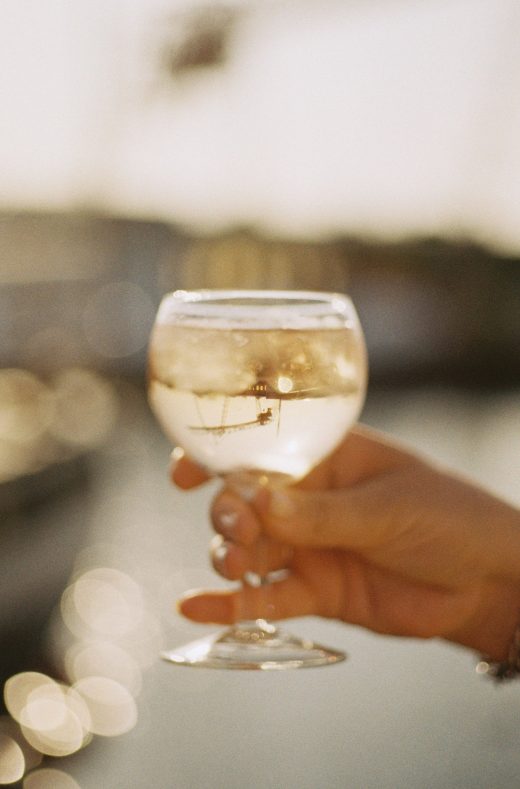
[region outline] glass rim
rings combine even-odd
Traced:
[[[197,290],[178,290],[165,294],[162,299],[157,316],[157,323],[172,323],[189,321],[222,321],[229,325],[241,325],[245,323],[264,323],[268,317],[270,325],[278,317],[277,325],[295,321],[302,322],[312,319],[318,322],[328,319],[340,319],[344,322],[357,317],[353,303],[348,295],[334,292],[299,290],[220,289],[201,289]]]

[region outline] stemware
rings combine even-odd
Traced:
[[[355,422],[364,402],[367,373],[366,351],[360,323],[351,300],[342,294],[299,291],[204,290],[172,292],[162,299],[151,336],[149,356],[149,402],[166,435],[211,474],[218,475],[237,490],[250,490],[252,485],[284,486],[299,480],[331,452]],[[237,624],[223,631],[162,654],[164,658],[176,664],[237,669],[274,669],[326,665],[345,659],[344,653],[289,634],[263,618]],[[261,572],[247,574],[242,582],[258,588],[257,594],[265,595],[267,610],[270,587],[280,576]]]

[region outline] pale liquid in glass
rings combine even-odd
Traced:
[[[260,476],[272,484],[301,478],[334,448],[358,417],[363,402],[366,379],[366,361],[362,344],[352,328],[264,329],[221,328],[159,324],[154,328],[150,353],[150,403],[166,434],[195,460],[214,473]]]

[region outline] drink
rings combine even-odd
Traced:
[[[158,324],[152,337],[150,357],[150,403],[163,429],[172,441],[181,445],[191,457],[212,471],[222,474],[250,474],[265,476],[271,482],[299,479],[333,449],[358,416],[364,396],[366,372],[364,352],[351,328],[253,329]]]
[[[164,296],[153,327],[149,357],[149,401],[166,435],[209,471],[223,475],[240,492],[241,483],[254,479],[268,485],[282,485],[301,478],[334,449],[357,418],[365,396],[367,368],[363,335],[354,307],[348,297],[330,293],[263,291],[178,291]],[[345,659],[345,653],[293,636],[261,618],[234,625],[223,632],[163,653],[163,657],[174,664],[232,669],[273,669],[328,665]],[[271,574],[261,577],[250,571],[243,577],[244,584],[256,586],[254,598],[271,612]]]

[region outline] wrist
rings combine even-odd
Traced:
[[[482,590],[480,605],[475,613],[463,628],[454,633],[448,635],[445,639],[469,648],[493,661],[504,661],[508,659],[509,651],[517,630],[520,625],[520,583],[512,582],[497,582],[488,583]]]
[[[520,675],[520,624],[515,631],[512,641],[509,648],[507,658],[501,661],[494,661],[487,656],[483,656],[476,667],[477,673],[487,675],[499,682],[506,680],[518,678]]]

